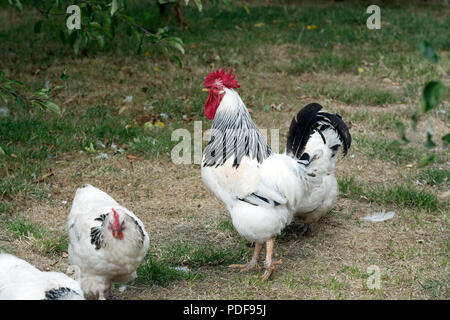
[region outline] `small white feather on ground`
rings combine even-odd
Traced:
[[[378,212],[371,214],[364,216],[366,217],[361,218],[366,221],[373,222],[380,222],[394,218],[395,212],[391,211],[387,212],[381,211],[382,212]]]

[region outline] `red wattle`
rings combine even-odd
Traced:
[[[205,116],[210,120],[214,120],[215,115],[218,108],[223,97],[223,95],[218,96],[211,92],[210,93],[205,104]]]

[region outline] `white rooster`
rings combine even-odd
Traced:
[[[212,121],[211,138],[204,152],[201,171],[204,183],[226,206],[231,215],[233,225],[240,234],[250,241],[255,242],[255,251],[249,264],[229,266],[248,270],[257,266],[259,254],[265,241],[266,245],[265,273],[262,280],[268,280],[276,265],[282,262],[273,260],[274,239],[292,220],[295,215],[307,226],[316,221],[334,205],[338,194],[338,187],[334,172],[338,149],[342,147],[345,156],[351,143],[351,137],[347,127],[339,115],[319,112],[322,107],[316,103],[310,104],[302,109],[293,119],[289,131],[285,154],[277,154],[273,152],[253,121],[245,105],[238,94],[234,89],[241,87],[231,72],[226,73],[224,68],[209,74],[204,81],[205,89],[209,94],[205,107],[205,116]]]
[[[63,273],[55,272],[44,272],[39,270],[35,267],[24,260],[18,258],[10,254],[0,253],[0,300],[84,300],[84,296],[79,283]]]
[[[78,268],[81,286],[86,297],[97,297],[102,300],[112,298],[110,291],[112,282],[126,284],[136,278],[136,269],[142,261],[149,247],[149,237],[142,222],[130,211],[117,203],[114,199],[104,192],[90,185],[77,190],[68,219],[67,226],[69,234],[69,246],[68,250],[70,263]]]

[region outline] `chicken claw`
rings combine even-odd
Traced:
[[[282,260],[280,259],[281,260],[273,261],[272,264],[268,267],[266,267],[266,271],[264,273],[262,277],[262,281],[267,281],[270,277],[275,269],[275,265],[279,265],[282,264]]]
[[[249,263],[247,264],[233,264],[228,267],[233,268],[239,268],[241,269],[240,272],[245,272],[254,269],[256,266],[259,270],[258,261],[260,252],[263,246],[263,243],[255,243],[255,247],[253,256]]]
[[[264,263],[266,270],[264,274],[263,273],[262,281],[265,281],[269,279],[275,269],[275,265],[283,264],[282,263],[282,259],[273,261],[273,253],[274,245],[275,243],[274,238],[272,238],[266,241],[266,259]]]
[[[252,259],[249,263],[245,264],[233,264],[229,265],[229,268],[240,268],[240,272],[244,272],[252,270],[256,268],[256,267],[260,268],[257,266],[257,262],[253,260]]]

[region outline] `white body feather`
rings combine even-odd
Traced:
[[[67,222],[67,226],[69,233],[69,260],[71,264],[79,267],[81,283],[84,293],[104,298],[104,293],[110,289],[111,283],[126,283],[135,279],[137,268],[142,261],[149,247],[149,238],[142,222],[130,211],[117,203],[114,199],[104,192],[89,185],[77,190]],[[108,229],[103,230],[103,245],[98,249],[91,242],[91,228],[101,226],[103,222],[96,220],[100,215],[110,213],[113,207],[122,218],[126,220],[123,240],[115,239]],[[133,221],[138,224],[143,233],[143,242],[141,233]]]
[[[330,128],[323,131],[327,144],[323,142],[322,137],[317,133],[312,134],[305,148],[313,161],[306,167],[295,159],[285,154],[272,154],[259,163],[254,159],[244,156],[237,168],[233,166],[234,156],[229,157],[226,162],[218,166],[202,166],[201,172],[204,183],[226,206],[231,215],[233,224],[237,231],[248,240],[261,243],[279,234],[292,220],[294,216],[299,217],[304,223],[309,224],[316,221],[334,205],[338,194],[338,186],[334,173],[336,157],[332,157],[330,146],[341,145],[338,135],[334,129]],[[225,89],[226,93],[220,104],[216,115],[236,111],[245,107],[238,94],[233,89]],[[273,200],[272,205],[261,203],[256,205],[258,198],[250,195],[255,193],[267,199]]]
[[[10,254],[0,253],[0,300],[36,300],[49,299],[49,291],[63,288],[70,289],[71,291],[63,289],[65,292],[64,294],[56,295],[55,299],[66,300],[85,300],[79,283],[63,273],[55,272],[44,272],[39,270],[27,262]]]

